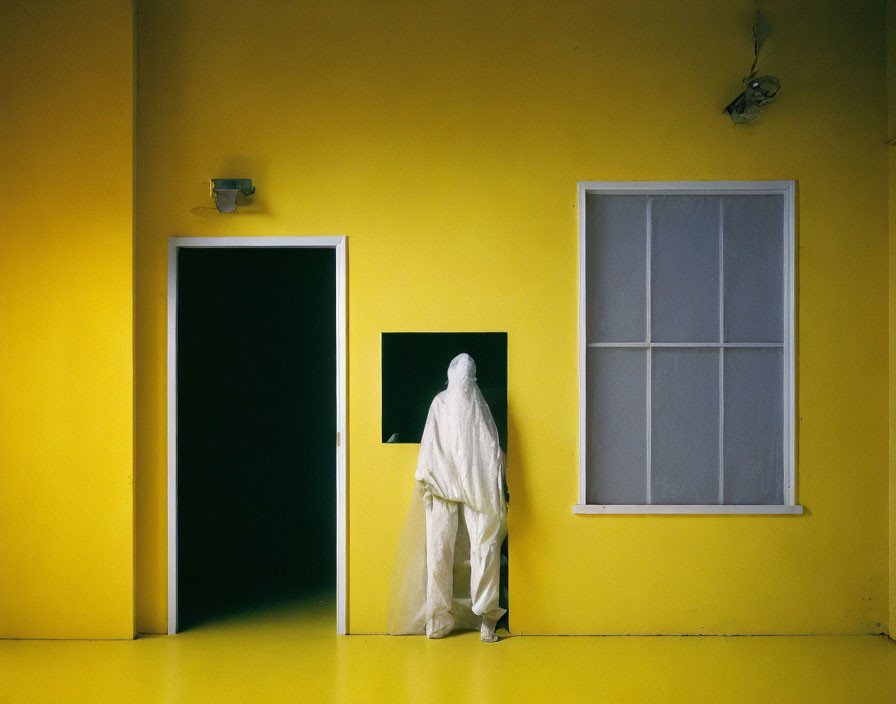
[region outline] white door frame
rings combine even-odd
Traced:
[[[343,236],[319,237],[170,237],[168,249],[168,286],[167,397],[168,439],[167,480],[168,574],[168,634],[177,633],[178,612],[177,603],[177,407],[176,369],[177,297],[177,250],[182,247],[197,248],[248,248],[267,247],[290,248],[329,248],[335,250],[336,302],[336,495],[337,633],[345,636],[347,628],[347,585],[346,581],[347,497],[346,417],[347,399],[346,294],[346,260],[347,238]]]

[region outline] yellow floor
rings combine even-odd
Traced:
[[[467,702],[484,701],[518,704],[541,701],[652,702],[896,702],[896,644],[882,636],[728,637],[510,637],[496,644],[480,644],[478,634],[466,633],[433,642],[420,637],[355,636],[336,637],[333,606],[317,603],[269,609],[208,625],[174,636],[145,636],[133,641],[0,641],[0,702],[222,702]]]

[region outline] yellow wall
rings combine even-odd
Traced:
[[[887,175],[884,1],[766,2],[762,6],[775,28],[764,65],[784,81],[781,96],[753,126],[733,126],[719,111],[736,93],[751,59],[751,2],[518,2],[319,2],[196,0],[173,3],[145,0],[137,9],[136,421],[138,629],[158,632],[165,627],[165,349],[166,241],[170,235],[349,235],[350,497],[350,630],[383,631],[392,555],[410,495],[416,447],[380,443],[380,332],[403,330],[505,330],[508,336],[511,630],[528,633],[854,633],[882,631],[887,617]],[[803,517],[573,517],[577,483],[576,180],[798,179],[799,253],[799,499],[808,509]],[[258,189],[253,206],[227,216],[209,209],[208,177],[253,177]]]
[[[0,30],[0,93],[3,97],[0,162],[3,166],[0,238],[0,637],[133,637],[133,630],[132,220],[133,192],[133,40],[131,3],[124,0],[22,2],[4,3]]]

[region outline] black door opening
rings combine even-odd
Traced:
[[[336,599],[336,401],[335,252],[331,249],[273,247],[179,248],[177,262],[177,580],[179,631],[244,610],[292,600]]]

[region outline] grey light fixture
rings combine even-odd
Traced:
[[[733,122],[740,124],[754,120],[759,117],[761,107],[773,102],[781,86],[780,80],[776,77],[771,75],[757,76],[757,65],[760,51],[765,42],[772,31],[771,25],[756,7],[753,26],[754,48],[754,59],[750,71],[750,75],[743,79],[746,89],[724,108],[723,112],[727,114]]]
[[[241,193],[245,196],[251,196],[255,191],[251,179],[212,179],[212,189],[218,211],[224,213],[236,211],[236,197],[237,193]]]

